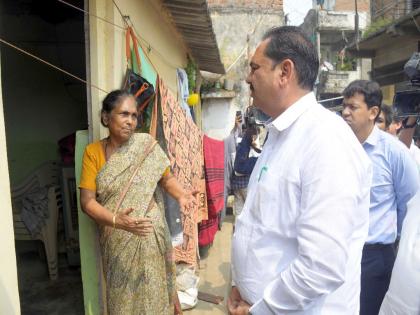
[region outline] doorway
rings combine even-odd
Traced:
[[[77,238],[77,209],[74,204],[76,188],[73,182],[74,166],[71,156],[74,145],[74,132],[88,127],[87,98],[85,84],[34,59],[2,44],[1,51],[2,86],[9,171],[13,205],[16,254],[21,310],[21,314],[83,314],[83,297]],[[0,28],[1,38],[30,53],[81,78],[86,78],[86,66],[84,20],[84,14],[56,0],[0,0]],[[48,246],[37,237],[45,227],[51,225],[48,221],[53,221],[54,228],[48,232]],[[43,178],[54,178],[52,182],[44,181],[33,175],[44,172],[42,168],[49,164],[53,165]],[[54,195],[56,199],[56,221],[51,211],[51,187],[54,187]],[[55,246],[57,253],[56,265],[50,261],[51,251]],[[84,0],[68,0],[73,5],[83,9]],[[20,215],[24,207],[26,215]],[[56,246],[50,242],[55,238]]]

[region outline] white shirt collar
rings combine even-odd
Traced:
[[[309,92],[298,100],[287,109],[279,116],[268,124],[268,128],[274,126],[278,131],[282,131],[286,129],[292,125],[314,102],[317,102],[315,96],[313,92]]]

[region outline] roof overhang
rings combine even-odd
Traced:
[[[361,58],[374,58],[376,54],[376,49],[386,46],[390,41],[394,41],[396,37],[403,36],[415,37],[416,36],[420,38],[420,9],[417,9],[386,26],[371,34],[358,42],[353,43],[347,47],[347,51],[352,55]]]
[[[190,50],[192,56],[197,64],[199,69],[215,73],[225,74],[225,70],[220,57],[219,50],[213,28],[206,0],[197,0],[193,1],[183,0],[163,0],[162,3],[170,13],[176,27],[183,37],[187,46]]]

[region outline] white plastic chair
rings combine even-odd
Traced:
[[[58,161],[48,161],[41,165],[36,169],[20,184],[12,188],[11,192],[13,213],[14,228],[15,240],[41,240],[43,243],[47,260],[49,274],[50,280],[56,280],[58,276],[57,245],[57,226],[59,209],[62,209],[62,201],[59,176],[61,167]],[[24,196],[36,187],[48,187],[48,206],[49,216],[39,235],[33,237],[23,222],[21,216],[22,204]]]

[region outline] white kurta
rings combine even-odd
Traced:
[[[237,219],[232,250],[232,277],[243,298],[252,305],[251,312],[257,315],[282,314],[358,314],[360,289],[360,265],[363,245],[368,234],[369,195],[372,172],[369,159],[352,131],[342,119],[317,103],[313,93],[309,93],[294,104],[268,126],[269,136],[251,176],[246,203],[241,214]]]

